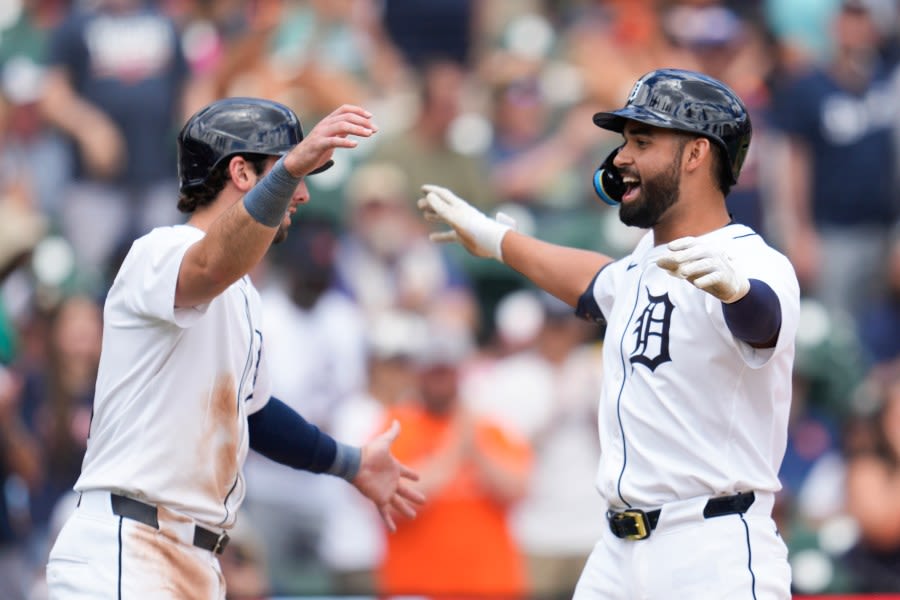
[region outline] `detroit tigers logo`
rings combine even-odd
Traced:
[[[626,105],[632,103],[635,99],[643,86],[644,81],[643,77],[634,84],[630,92],[626,101]]]
[[[636,340],[635,346],[629,358],[631,363],[641,363],[653,371],[661,364],[671,360],[669,349],[669,334],[671,322],[671,317],[674,307],[669,298],[667,293],[657,296],[651,295],[648,288],[647,293],[648,302],[637,319],[633,330]]]

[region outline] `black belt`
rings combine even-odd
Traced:
[[[630,509],[619,512],[610,510],[607,514],[608,523],[613,534],[622,539],[639,540],[649,537],[652,531],[657,525],[661,513],[660,509],[645,512],[639,509]],[[755,501],[754,491],[732,495],[710,498],[704,508],[703,515],[705,519],[734,514],[744,514]]]
[[[119,516],[137,521],[158,530],[159,526],[156,507],[152,505],[128,497],[110,493],[113,513]],[[230,540],[226,532],[217,533],[195,525],[194,530],[193,545],[221,555]]]

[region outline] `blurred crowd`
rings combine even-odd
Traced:
[[[590,179],[597,164],[619,141],[590,122],[593,112],[621,107],[635,78],[662,66],[697,69],[727,82],[745,101],[753,118],[753,143],[740,181],[728,198],[730,212],[788,255],[796,268],[803,294],[789,439],[776,515],[790,551],[796,593],[900,591],[900,42],[900,6],[896,0],[3,0],[0,4],[0,598],[41,600],[45,556],[67,511],[87,441],[101,336],[103,297],[131,240],[153,227],[178,223],[175,135],[187,116],[215,98],[259,95],[294,107],[307,129],[341,103],[356,103],[373,112],[381,131],[352,151],[337,151],[334,169],[308,179],[313,201],[298,212],[291,234],[253,275],[262,293],[275,394],[343,442],[362,443],[395,417],[403,426],[395,454],[420,471],[429,500],[417,519],[386,535],[377,516],[345,482],[247,459],[248,497],[222,564],[231,596],[416,594],[458,596],[567,598],[605,521],[592,480],[602,441],[596,435],[602,330],[500,266],[433,243],[414,206],[422,183],[443,184],[489,212],[501,209],[515,218],[519,229],[551,241],[623,256],[641,233],[621,226],[615,210],[596,203]]]

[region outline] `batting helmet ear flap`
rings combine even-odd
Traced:
[[[614,206],[620,203],[623,196],[627,188],[618,169],[614,166],[613,162],[621,147],[621,146],[613,150],[596,170],[593,176],[593,183],[594,189],[599,198],[609,205]]]

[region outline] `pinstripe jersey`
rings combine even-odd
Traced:
[[[631,255],[608,265],[598,273],[585,297],[586,316],[603,317],[607,323],[603,353],[605,372],[598,419],[602,452],[595,484],[612,508],[655,507],[676,500],[751,490],[776,491],[780,488],[778,473],[786,445],[794,345],[799,309],[799,287],[791,263],[747,226],[732,224],[700,237],[724,248],[745,276],[766,282],[776,293],[781,304],[782,322],[776,348],[756,349],[736,339],[725,324],[721,301],[684,280],[675,278],[656,265],[656,260],[667,251],[665,245],[654,246],[652,231],[645,234]]]
[[[242,468],[248,449],[247,415],[259,410],[269,398],[269,384],[264,363],[260,296],[246,275],[206,305],[174,309],[175,290],[181,262],[186,250],[205,235],[203,231],[187,225],[158,228],[134,242],[117,275],[105,303],[103,341],[90,435],[80,478],[74,487],[78,491],[98,489],[118,492],[175,510],[211,527],[230,527],[245,493]]]

